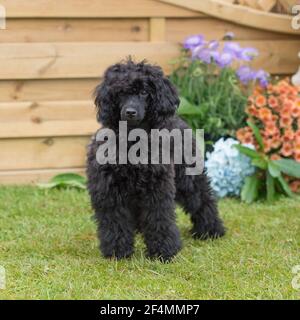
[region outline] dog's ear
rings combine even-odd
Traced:
[[[101,123],[106,126],[110,126],[115,120],[115,116],[114,111],[112,106],[113,102],[114,101],[111,101],[110,93],[106,81],[104,81],[95,88],[94,93],[94,101],[96,108],[96,115],[97,121]]]
[[[166,77],[163,76],[153,82],[155,86],[156,91],[155,96],[156,94],[156,104],[159,108],[158,113],[165,116],[166,117],[174,115],[178,107],[180,102],[177,91],[175,87]]]

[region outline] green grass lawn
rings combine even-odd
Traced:
[[[166,264],[146,259],[144,255],[145,248],[141,237],[137,236],[135,256],[131,259],[123,261],[105,260],[100,256],[87,192],[74,190],[42,190],[32,187],[1,187],[0,194],[0,263],[6,270],[6,290],[0,290],[0,299],[186,299],[300,299],[300,291],[292,288],[291,283],[293,276],[291,269],[295,265],[300,264],[300,200],[283,199],[273,205],[260,204],[250,205],[242,204],[236,200],[224,200],[220,202],[220,210],[228,230],[226,237],[215,241],[196,241],[189,236],[190,223],[188,217],[178,210],[178,222],[183,240],[184,248],[172,263]]]

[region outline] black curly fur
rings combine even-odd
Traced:
[[[158,258],[164,261],[169,261],[181,249],[181,242],[179,232],[175,222],[175,202],[181,205],[186,212],[190,213],[193,226],[191,232],[195,238],[205,239],[223,236],[225,232],[222,222],[218,215],[217,205],[206,175],[190,176],[185,174],[186,165],[143,164],[133,165],[111,164],[99,165],[96,159],[96,152],[100,143],[93,138],[88,150],[87,166],[88,188],[98,227],[98,233],[102,253],[106,257],[124,258],[132,255],[134,247],[134,236],[136,231],[141,231],[144,237],[149,257]],[[95,89],[95,102],[97,109],[97,118],[103,127],[113,129],[117,136],[120,118],[120,112],[118,102],[118,92],[129,92],[138,81],[148,88],[149,94],[148,104],[144,121],[139,126],[148,131],[153,128],[173,130],[175,128],[183,129],[188,128],[185,122],[175,115],[179,100],[176,90],[163,73],[160,67],[151,65],[143,62],[137,64],[130,60],[112,66],[106,71],[103,82]]]

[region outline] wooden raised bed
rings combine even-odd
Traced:
[[[234,31],[237,40],[244,45],[255,46],[260,52],[260,56],[256,63],[256,67],[261,67],[274,74],[293,74],[299,65],[297,54],[300,50],[299,32],[290,27],[291,17],[268,13],[230,4],[225,1],[171,0],[89,0],[87,5],[87,0],[2,0],[1,4],[6,8],[7,22],[7,29],[0,31],[0,183],[28,183],[47,180],[53,175],[62,172],[84,172],[85,148],[90,136],[97,127],[91,95],[103,72],[107,66],[131,54],[137,59],[147,59],[152,62],[162,65],[166,72],[170,71],[169,61],[178,55],[178,44],[189,34],[202,33],[209,39],[221,39],[225,32]]]

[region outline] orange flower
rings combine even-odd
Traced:
[[[268,100],[268,104],[271,106],[269,107],[276,108],[278,107],[278,99],[274,96],[270,96]]]
[[[291,128],[287,128],[284,133],[283,137],[283,141],[284,143],[287,142],[292,142],[294,138],[294,134],[295,135],[293,130]]]
[[[280,154],[284,156],[285,157],[290,157],[293,153],[293,147],[292,143],[288,142],[284,143],[283,144],[283,145],[280,151]]]
[[[266,153],[270,152],[272,148],[272,140],[270,139],[263,139],[264,151]]]
[[[266,121],[272,120],[272,112],[270,111],[271,110],[265,107],[263,107],[259,109],[258,114],[259,112],[259,118],[264,122],[268,122]]]
[[[258,107],[262,107],[266,105],[267,101],[265,97],[266,96],[264,96],[260,94],[260,95],[257,96],[255,100],[256,106]]]
[[[278,128],[277,127],[275,122],[271,120],[270,120],[266,122],[265,123],[265,132],[268,136],[272,136],[279,132]]]
[[[253,143],[254,141],[254,139],[252,131],[250,127],[245,127],[237,130],[236,135],[237,139],[242,143]]]
[[[295,133],[295,139],[296,143],[300,143],[300,127]]]
[[[272,160],[280,160],[281,158],[281,156],[277,154],[272,154],[270,158]]]
[[[300,153],[295,153],[294,155],[294,159],[298,162],[300,162]]]
[[[272,149],[276,149],[280,147],[282,143],[282,142],[279,135],[274,135],[271,139],[271,145]]]
[[[256,117],[258,117],[258,110],[255,105],[252,104],[247,107],[246,108],[246,113],[250,115],[252,115]]]
[[[296,118],[300,117],[300,99],[299,99],[296,101],[295,102],[292,108],[292,115],[295,119]]]
[[[300,142],[295,142],[294,145],[294,153],[296,154],[300,154]]]
[[[253,133],[247,132],[245,135],[243,144],[244,143],[249,144],[253,144],[254,142],[254,138],[252,134]]]
[[[300,180],[296,180],[292,182],[289,184],[289,185],[293,193],[294,191],[295,193],[300,192]]]
[[[286,128],[291,126],[293,121],[294,120],[290,117],[286,116],[281,116],[280,121],[280,127],[282,128]]]

